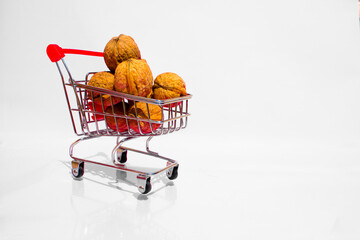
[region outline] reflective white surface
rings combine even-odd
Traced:
[[[114,1],[66,0],[54,2],[42,0],[24,1],[10,1],[2,0],[0,7],[0,239],[47,239],[174,239],[339,240],[360,239],[360,44],[358,1],[334,0],[303,0],[177,1]],[[136,41],[154,76],[169,70],[178,74],[185,80],[188,91],[195,97],[189,102],[190,115],[188,128],[178,133],[154,138],[150,145],[153,150],[180,162],[178,179],[171,181],[159,179],[150,195],[142,196],[133,185],[133,176],[126,176],[114,170],[86,164],[84,179],[80,181],[73,180],[70,174],[68,148],[75,140],[59,75],[55,66],[46,56],[46,46],[52,43],[68,48],[101,51],[111,38],[122,33],[132,36]],[[107,70],[102,58],[66,56],[67,63],[75,79],[83,78],[87,72]],[[84,156],[107,161],[115,140],[108,144],[100,141],[93,145],[80,146],[76,151]],[[127,164],[134,166],[143,161],[147,168],[157,167],[158,162],[130,157]],[[144,147],[145,143],[134,142]]]
[[[50,237],[56,239],[139,239],[144,237],[150,239],[217,239],[225,236],[229,239],[358,239],[360,235],[360,185],[359,140],[345,141],[308,140],[262,139],[253,140],[234,138],[226,146],[219,141],[212,149],[211,141],[200,137],[195,139],[199,142],[180,143],[185,138],[185,134],[178,134],[176,140],[188,150],[181,152],[172,151],[171,146],[165,151],[172,152],[180,162],[179,177],[172,182],[165,177],[155,182],[153,190],[149,195],[141,195],[131,182],[131,175],[126,178],[115,170],[87,164],[83,180],[73,180],[70,173],[70,160],[68,156],[66,143],[71,144],[71,138],[60,138],[49,146],[44,138],[27,142],[21,149],[14,149],[16,138],[9,136],[1,141],[1,159],[7,159],[6,165],[2,164],[0,172],[0,239],[46,239]],[[176,141],[170,136],[163,136],[153,140],[154,149],[165,148],[165,143],[170,140]]]

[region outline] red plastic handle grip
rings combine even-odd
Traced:
[[[49,58],[52,62],[56,62],[65,57],[65,54],[74,54],[85,55],[94,56],[103,57],[103,52],[99,52],[83,50],[73,49],[64,49],[55,44],[49,44],[47,47],[46,51]]]

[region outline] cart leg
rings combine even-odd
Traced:
[[[84,173],[84,162],[73,160],[72,163],[72,174],[75,179],[78,179],[82,177]]]
[[[157,152],[151,151],[149,145],[150,141],[153,137],[154,136],[150,136],[146,141],[146,148],[147,152],[153,155],[159,155]]]
[[[150,192],[152,187],[151,182],[151,178],[146,176],[142,174],[139,174],[137,177],[138,189],[141,194],[146,194]]]

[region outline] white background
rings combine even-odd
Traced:
[[[328,0],[188,1],[0,1],[0,239],[78,239],[138,239],[143,236],[152,239],[218,239],[225,236],[229,239],[360,239],[360,207],[360,126],[360,43],[358,2],[354,0]],[[84,180],[75,182],[69,174],[68,146],[75,140],[59,75],[55,65],[48,60],[45,50],[48,44],[54,43],[66,48],[102,51],[109,39],[122,33],[132,36],[139,46],[142,56],[149,63],[154,76],[169,71],[177,73],[184,79],[191,94],[189,126],[183,131],[152,139],[154,149],[180,162],[179,178],[172,182],[159,182],[153,193],[145,197],[138,194],[136,187],[110,178],[116,173],[91,166],[87,167]],[[76,78],[83,78],[86,72],[107,70],[102,58],[68,55],[65,59]],[[84,145],[86,155],[103,155],[114,142],[101,141],[96,143],[98,148]]]

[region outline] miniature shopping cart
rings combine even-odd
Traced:
[[[75,134],[81,138],[72,143],[69,150],[70,157],[72,158],[72,174],[74,178],[81,178],[85,172],[84,163],[98,164],[106,167],[110,167],[122,171],[135,173],[137,177],[137,186],[140,193],[145,194],[150,192],[151,188],[151,177],[164,172],[170,180],[177,178],[179,165],[176,161],[158,154],[149,149],[149,142],[155,136],[169,134],[184,128],[187,126],[188,117],[190,116],[188,109],[188,101],[192,97],[190,94],[176,98],[164,100],[159,100],[131,95],[119,92],[95,87],[87,85],[88,81],[95,72],[86,73],[84,80],[75,80],[72,76],[69,69],[64,60],[65,54],[76,54],[103,57],[103,53],[90,51],[71,49],[64,49],[54,44],[50,44],[47,48],[47,54],[51,61],[55,62],[60,74],[73,127]],[[112,163],[104,163],[78,157],[73,154],[75,146],[80,142],[87,140],[106,136],[116,137],[116,144],[111,153],[111,159]],[[127,157],[127,151],[133,151],[138,153],[152,156],[166,161],[166,163],[164,167],[154,172],[148,172],[140,171],[126,167]],[[124,142],[140,137],[147,137],[146,144],[146,151],[143,151],[123,146]],[[135,109],[135,115],[126,114],[126,111],[119,113],[114,110],[119,103],[124,106],[132,104]],[[152,120],[149,108],[150,104],[159,106],[161,110],[161,120]],[[142,103],[146,105],[148,118],[140,117],[138,113],[141,111],[137,107],[137,103]],[[123,119],[123,126],[109,127],[107,119]],[[100,103],[94,104],[95,96],[100,96]],[[145,124],[149,126],[145,132],[140,126]],[[69,94],[73,90],[74,96],[72,99]],[[103,99],[106,99],[107,104],[105,104]],[[130,127],[135,125],[139,128]]]

